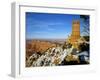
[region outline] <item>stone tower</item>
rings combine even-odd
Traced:
[[[72,31],[71,35],[69,39],[69,43],[71,43],[76,49],[77,47],[77,41],[80,37],[80,21],[78,20],[74,20],[72,23]]]

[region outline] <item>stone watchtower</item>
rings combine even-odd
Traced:
[[[74,20],[72,23],[72,30],[71,37],[70,35],[68,42],[69,40],[69,44],[70,42],[76,49],[77,47],[77,42],[80,37],[80,21],[78,20]]]

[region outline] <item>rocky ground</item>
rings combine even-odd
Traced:
[[[56,44],[44,41],[35,41],[31,44],[33,45],[29,45],[27,46],[28,48],[26,49],[31,50],[33,51],[30,51],[30,56],[29,53],[27,53],[28,57],[26,57],[26,67],[30,67],[45,66],[54,66],[63,65],[67,65],[82,64],[88,64],[89,62],[89,55],[87,50],[86,50],[79,52],[77,49],[73,48],[74,47],[70,44],[65,44],[67,45],[63,44]],[[36,46],[33,46],[34,45]]]

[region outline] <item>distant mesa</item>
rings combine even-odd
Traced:
[[[41,53],[45,52],[48,48],[53,47],[57,46],[56,45],[56,44],[46,41],[41,40],[43,41],[39,40],[32,40],[28,42],[26,42],[26,54],[27,52],[26,56],[28,57],[31,56],[34,52],[38,53],[42,54]]]

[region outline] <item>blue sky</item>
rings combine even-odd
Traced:
[[[72,28],[72,21],[75,20],[80,20],[80,15],[64,14],[59,14],[43,13],[38,13],[30,12],[26,12],[26,38],[29,39],[66,39],[68,36],[69,35],[71,34]],[[82,25],[84,23],[81,23],[81,27]]]

